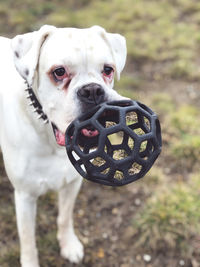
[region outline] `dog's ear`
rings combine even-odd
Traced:
[[[126,61],[127,51],[126,44],[126,40],[123,36],[119,34],[107,33],[109,43],[112,50],[115,62],[116,68],[117,79],[119,80],[120,78],[120,74],[122,71],[125,65]]]
[[[37,31],[20,35],[18,35],[12,39],[11,47],[12,47],[14,59],[15,66],[17,70],[24,79],[27,80],[31,86],[34,78],[35,71],[37,67],[41,47],[45,40],[49,35],[51,33],[56,29],[54,26],[44,25]]]
[[[126,62],[127,51],[126,44],[126,40],[122,35],[113,33],[107,33],[102,27],[98,26],[93,26],[92,28],[97,31],[98,31],[101,36],[109,46],[112,52],[115,63],[116,69],[117,78],[119,81],[120,77],[120,74],[124,67]]]

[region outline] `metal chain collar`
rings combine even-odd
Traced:
[[[47,115],[44,112],[42,107],[37,98],[32,88],[28,83],[26,80],[25,83],[27,86],[28,87],[24,90],[28,93],[27,98],[28,99],[30,100],[29,106],[33,106],[33,112],[37,113],[38,115],[37,119],[42,119],[45,125],[46,124],[49,122]]]

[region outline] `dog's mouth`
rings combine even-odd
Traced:
[[[99,129],[99,130],[94,127],[92,123],[88,123],[88,125],[84,127],[86,128],[81,128],[78,134],[78,145],[81,147],[85,147],[85,146],[88,142],[92,148],[98,146],[99,137],[100,133],[99,131],[101,127],[106,128],[117,125],[119,122],[119,115],[117,111],[113,110],[105,110],[98,118],[98,122],[101,126]],[[66,142],[65,138],[66,134],[62,132],[58,129],[54,123],[52,123],[52,125],[56,141],[58,145],[62,146],[66,146]],[[95,108],[88,112],[83,113],[79,118],[80,123],[84,121],[85,120],[90,120],[90,118],[100,109],[100,105],[99,107],[95,107]],[[74,128],[73,126],[71,131],[69,130],[71,137],[69,138],[73,139],[73,134]],[[122,104],[124,106],[128,105],[126,102]],[[112,103],[115,104],[115,102]]]
[[[57,144],[61,146],[65,146],[66,144],[65,138],[65,134],[64,134],[57,128],[55,124],[52,123],[52,126],[54,134]],[[81,131],[81,135],[86,138],[93,138],[99,135],[99,134],[98,130],[97,130],[90,126],[87,127],[82,129]]]
[[[92,127],[88,126],[87,128],[83,128],[81,131],[81,134],[86,137],[92,138],[98,136],[99,134],[98,130],[97,130]]]
[[[61,146],[65,146],[65,135],[57,128],[55,124],[52,123],[52,126],[54,134],[57,144]]]
[[[119,122],[119,115],[117,111],[117,113],[113,110],[106,110],[102,112],[101,111],[101,106],[98,106],[88,112],[83,114],[70,124],[66,132],[66,135],[67,141],[66,145],[68,145],[74,141],[79,147],[82,151],[86,151],[84,152],[88,153],[88,149],[93,149],[97,148],[100,144],[100,138],[103,131],[103,129],[113,126],[117,125]],[[97,112],[97,115],[94,119],[92,115],[96,114]],[[85,126],[80,126],[83,125]]]

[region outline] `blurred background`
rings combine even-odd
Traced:
[[[115,87],[121,94],[140,101],[151,107],[158,114],[161,121],[163,136],[163,152],[152,169],[143,179],[122,188],[110,188],[84,181],[83,186],[77,200],[75,210],[75,230],[85,246],[85,260],[78,266],[89,267],[141,267],[145,266],[152,267],[200,266],[200,175],[199,171],[200,155],[200,116],[199,112],[200,94],[200,61],[199,57],[200,47],[200,0],[194,0],[80,0],[48,0],[17,0],[0,0],[0,34],[9,37],[13,37],[17,34],[35,30],[44,24],[51,24],[60,27],[87,27],[97,24],[105,27],[107,31],[120,33],[126,37],[128,50],[127,64],[119,82],[115,82]],[[0,160],[0,267],[19,267],[19,250],[13,199],[13,189],[6,177],[3,167],[2,160]],[[39,199],[37,235],[37,241],[40,252],[41,267],[50,267],[73,266],[60,257],[56,236],[57,197],[55,193],[49,193]]]

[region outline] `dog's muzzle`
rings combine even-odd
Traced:
[[[100,85],[96,83],[91,83],[83,86],[78,90],[77,95],[82,105],[83,109],[83,111],[87,111],[88,109],[101,103],[105,102],[105,92],[101,85]]]
[[[77,93],[78,98],[81,102],[82,106],[82,111],[84,112],[88,111],[88,108],[91,108],[102,103],[106,101],[105,96],[105,92],[101,85],[95,83],[92,83],[85,85],[80,88]],[[49,121],[47,116],[44,112],[41,105],[38,100],[32,88],[28,83],[26,80],[27,89],[26,87],[27,94],[28,92],[27,98],[30,99],[30,106],[32,106],[35,108],[32,110],[38,114],[38,119],[43,119],[44,123],[48,123]],[[57,128],[55,124],[51,122],[51,123],[56,140],[57,144],[63,146],[65,146],[65,135]],[[83,136],[92,137],[96,137],[99,133],[93,129],[89,127],[88,129],[88,127],[82,130],[84,131],[82,132]]]

